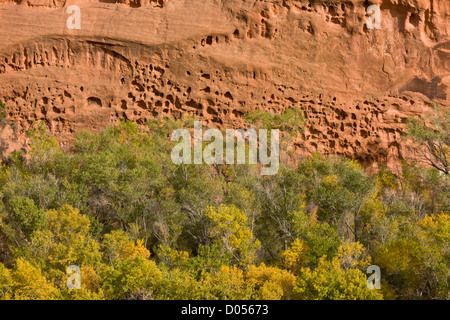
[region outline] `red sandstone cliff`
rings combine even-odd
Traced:
[[[89,0],[76,1],[44,0],[0,1],[0,98],[7,104],[7,119],[16,125],[15,131],[9,124],[0,129],[0,140],[4,154],[27,143],[22,133],[36,120],[44,121],[64,145],[70,140],[74,132],[81,129],[98,130],[121,119],[129,119],[141,123],[152,117],[194,114],[208,123],[240,128],[244,113],[259,108],[278,112],[296,105],[303,106],[308,121],[304,144],[306,151],[341,154],[358,159],[366,166],[376,169],[377,163],[393,165],[409,154],[400,136],[407,116],[423,116],[431,100],[450,106],[450,0],[327,0],[135,0],[131,1]],[[366,9],[371,3],[381,7],[381,30],[369,30],[366,26]],[[65,25],[69,15],[66,10],[71,3],[81,7],[81,30],[71,30]]]

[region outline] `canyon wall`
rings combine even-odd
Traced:
[[[410,152],[401,138],[406,118],[410,116],[423,117],[432,101],[450,107],[450,0],[346,0],[272,0],[99,0],[34,0],[12,1],[0,0],[0,99],[6,104],[7,120],[0,130],[0,148],[4,155],[15,149],[27,147],[27,140],[24,133],[36,121],[44,121],[65,147],[69,146],[75,132],[82,129],[97,131],[124,118],[142,124],[150,118],[191,114],[201,119],[209,126],[239,128],[243,126],[243,117],[249,110],[262,109],[278,113],[294,106],[302,106],[308,123],[305,134],[298,144],[298,156],[319,151],[325,154],[338,154],[357,159],[370,170],[376,170],[379,165],[396,166],[401,159],[408,158]],[[381,8],[380,29],[367,29],[367,8],[374,4]],[[66,20],[72,15],[66,11],[71,4],[81,8],[81,29],[68,29]]]

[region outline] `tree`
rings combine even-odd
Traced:
[[[81,287],[80,289],[69,289],[66,287],[61,288],[62,293],[65,299],[70,300],[104,300],[105,296],[103,288],[103,280],[100,275],[95,268],[90,266],[82,265],[80,269]],[[70,275],[67,274],[63,281],[66,283]]]
[[[292,247],[283,253],[285,261],[288,253],[295,248],[297,252],[302,254],[297,259],[302,263],[292,267],[297,268],[297,269],[304,264],[316,267],[321,257],[326,256],[329,260],[336,255],[341,242],[338,236],[336,229],[327,223],[319,220],[314,212],[309,215],[305,212],[305,204],[304,202],[299,210],[289,213],[289,220],[292,226],[292,233],[296,238],[291,246]],[[301,242],[302,247],[298,246]]]
[[[365,274],[358,269],[344,269],[337,257],[328,262],[325,258],[320,259],[318,267],[312,271],[310,268],[305,268],[298,279],[295,291],[301,299],[326,300],[382,300],[382,294],[376,290],[371,290],[367,288],[367,278]]]
[[[238,263],[243,265],[251,263],[255,260],[255,250],[260,247],[260,242],[254,239],[253,234],[247,224],[247,216],[234,206],[228,206],[222,205],[217,208],[209,207],[208,208],[205,214],[212,224],[210,231],[210,236],[223,246],[224,250],[232,253],[233,257]]]
[[[450,174],[450,109],[442,107],[435,103],[430,106],[432,110],[432,114],[428,115],[425,119],[425,121],[413,118],[408,119],[406,128],[408,137],[411,138],[416,145],[413,149],[419,154],[419,161],[425,163],[446,174]]]
[[[273,114],[269,112],[258,109],[245,115],[245,119],[248,123],[257,127],[257,128],[269,130],[278,129],[281,133],[281,137],[280,148],[285,151],[286,159],[286,163],[289,163],[289,158],[291,154],[289,149],[294,139],[304,132],[306,121],[301,107],[296,106],[293,108],[284,110],[281,114]]]
[[[63,151],[42,124],[30,133],[32,148],[29,158],[16,151],[0,169],[0,299],[377,299],[382,298],[449,299],[450,223],[450,176],[432,168],[425,169],[417,164],[402,164],[402,176],[398,177],[385,169],[375,176],[368,176],[356,162],[348,159],[315,155],[300,161],[296,170],[284,165],[276,175],[261,177],[255,167],[232,165],[220,167],[205,165],[174,165],[170,160],[170,131],[185,126],[184,121],[154,120],[142,129],[129,121],[97,133],[79,133],[72,151]],[[280,116],[261,113],[254,118],[256,124],[277,127],[295,136],[299,130],[298,114],[293,111]],[[382,276],[381,291],[367,290],[365,269],[371,263],[380,266]],[[74,264],[81,268],[81,289],[69,289],[67,267]]]
[[[97,240],[93,239],[90,234],[90,221],[87,216],[80,214],[78,210],[67,205],[57,210],[49,210],[46,214],[48,225],[47,229],[34,231],[31,236],[29,244],[14,251],[15,256],[28,261],[38,268],[54,285],[63,290],[67,289],[66,280],[67,277],[66,270],[70,265],[85,266],[90,266],[96,268],[100,268],[101,258],[100,245]]]
[[[24,197],[14,197],[10,202],[12,214],[16,221],[18,222],[20,230],[28,237],[35,231],[44,229],[47,225],[47,221],[45,211],[38,208],[31,199]]]
[[[135,244],[130,238],[129,235],[122,230],[115,230],[110,233],[105,235],[102,242],[104,259],[110,264],[113,265],[117,262],[125,261],[125,260],[139,256],[147,260],[150,256],[150,252],[145,248],[143,244],[143,240],[137,240]]]
[[[2,122],[6,117],[6,107],[3,102],[4,101],[0,100],[0,125]]]
[[[227,266],[222,266],[217,270],[204,273],[200,282],[200,290],[202,298],[213,300],[239,300],[250,299],[252,291],[246,284],[244,278],[244,274],[242,270],[235,266],[231,267]]]
[[[160,285],[162,278],[162,273],[157,266],[155,262],[144,258],[140,256],[134,256],[118,263],[113,267],[109,267],[104,274],[104,282],[103,286],[107,299],[148,300],[155,299],[155,292]]]
[[[306,260],[305,251],[307,251],[307,247],[304,244],[300,239],[296,238],[289,248],[282,253],[283,263],[285,268],[291,271],[296,274],[299,274],[302,267],[306,264]]]
[[[52,300],[61,298],[60,291],[50,282],[45,278],[40,269],[34,266],[29,262],[20,258],[15,261],[15,269],[11,272],[12,284],[11,283],[12,291],[12,299],[17,300]]]
[[[427,216],[413,225],[410,231],[402,235],[402,238],[395,239],[380,248],[375,255],[375,264],[379,265],[383,271],[387,287],[382,285],[382,289],[393,292],[394,296],[409,299],[448,299],[450,292],[449,280],[450,256],[450,216],[447,212],[436,216]]]
[[[0,300],[6,300],[10,299],[11,295],[11,293],[12,279],[10,270],[5,267],[1,262],[0,264]]]
[[[205,293],[212,287],[205,286],[203,289],[200,282],[196,279],[194,273],[182,268],[176,268],[168,269],[163,264],[160,268],[162,272],[162,277],[161,282],[155,293],[155,298],[162,300],[196,300],[204,298],[207,294]],[[204,282],[208,284],[208,281]]]
[[[296,276],[289,271],[271,266],[266,266],[263,262],[260,266],[250,265],[245,275],[247,285],[253,287],[254,293],[251,299],[273,300],[286,299],[293,299],[293,292],[296,281]]]
[[[331,224],[336,226],[340,235],[353,238],[355,242],[357,241],[361,230],[360,223],[360,211],[363,204],[370,197],[374,191],[374,184],[372,178],[366,175],[363,168],[356,161],[344,158],[336,157],[325,158],[319,154],[315,154],[310,158],[305,161],[299,163],[298,172],[306,188],[305,193],[307,202],[311,203],[316,205],[317,209],[318,218]]]

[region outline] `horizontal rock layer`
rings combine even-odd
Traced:
[[[297,105],[302,106],[308,121],[300,155],[318,151],[327,154],[340,154],[360,160],[367,168],[376,169],[379,164],[396,165],[399,160],[409,156],[409,151],[400,138],[407,116],[421,116],[428,111],[428,103],[435,101],[446,106],[450,106],[450,1],[422,0],[345,1],[259,0],[196,0],[75,1],[43,0],[11,1],[0,0],[0,98],[6,103],[8,124],[0,131],[0,146],[4,155],[27,144],[24,132],[36,121],[45,121],[64,146],[71,142],[74,132],[84,129],[97,131],[124,118],[143,124],[148,118],[189,114],[202,118],[205,124],[234,128],[243,127],[243,114],[256,109],[263,109],[277,113]],[[374,3],[381,8],[381,26],[380,30],[367,28],[367,8]],[[81,8],[81,29],[67,29],[68,8],[73,3]]]

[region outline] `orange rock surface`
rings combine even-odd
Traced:
[[[375,171],[380,164],[394,166],[410,152],[401,138],[406,118],[410,116],[422,117],[432,100],[450,107],[450,0],[327,0],[125,0],[121,1],[101,0],[36,0],[0,1],[0,99],[6,103],[8,123],[0,128],[0,145],[3,154],[28,145],[24,133],[36,121],[44,121],[64,146],[71,142],[74,132],[83,129],[97,131],[124,118],[143,124],[149,118],[165,116],[179,117],[183,114],[191,114],[203,119],[205,124],[234,128],[242,127],[244,113],[257,109],[279,112],[297,105],[302,106],[308,121],[301,155],[319,151],[325,154],[340,154],[357,159],[368,168]],[[374,4],[381,8],[381,26],[380,30],[367,28],[367,7]],[[67,7],[77,5],[81,10],[81,29],[69,29]]]

